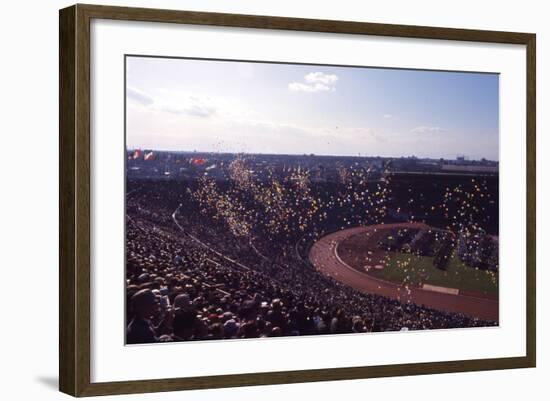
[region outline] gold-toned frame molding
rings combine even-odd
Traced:
[[[536,166],[536,34],[520,33],[323,20],[134,8],[88,5],[79,4],[60,10],[59,16],[60,44],[59,91],[60,156],[59,185],[59,257],[59,387],[61,391],[74,396],[84,396],[181,390],[366,378],[533,367],[536,363],[536,283],[535,258],[536,236],[535,222]],[[287,30],[481,42],[518,44],[526,46],[527,88],[527,160],[526,295],[526,356],[519,357],[421,363],[258,373],[94,383],[90,382],[90,110],[90,22],[92,18],[104,19]]]

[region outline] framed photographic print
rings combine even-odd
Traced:
[[[528,367],[535,367],[535,34],[85,5],[76,5],[60,11],[60,391],[76,396],[147,392]]]

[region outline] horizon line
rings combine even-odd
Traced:
[[[183,150],[163,149],[159,149],[148,147],[130,147],[126,146],[126,151],[134,151],[138,150],[143,151],[149,151],[167,153],[199,153],[227,155],[236,155],[240,154],[247,155],[276,156],[300,156],[313,157],[317,156],[324,157],[340,157],[363,158],[381,158],[385,159],[408,158],[415,158],[420,160],[424,159],[433,160],[457,160],[458,157],[464,156],[466,161],[484,161],[499,163],[499,160],[496,160],[484,157],[480,158],[471,158],[467,155],[461,154],[457,154],[454,158],[440,157],[423,157],[412,154],[412,155],[391,156],[377,155],[364,155],[360,154],[352,155],[336,154],[302,153],[271,153],[255,152],[233,151],[217,151],[195,150]]]

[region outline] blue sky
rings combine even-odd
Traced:
[[[127,57],[127,147],[132,148],[147,148],[169,150],[267,153],[382,156],[455,157],[462,154],[474,159],[485,158],[498,161],[498,75],[494,74],[319,66],[162,58]]]

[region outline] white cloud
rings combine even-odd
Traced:
[[[217,110],[215,106],[208,97],[201,97],[190,95],[173,102],[167,102],[165,103],[159,102],[156,108],[159,110],[178,115],[186,115],[194,117],[209,117],[215,114]]]
[[[443,133],[447,131],[443,128],[436,126],[418,126],[410,131],[411,133],[420,134],[434,134]]]
[[[390,114],[385,114],[384,113],[383,118],[387,119],[391,119],[393,116]]]
[[[127,98],[128,98],[136,102],[145,106],[146,106],[150,105],[154,103],[154,99],[150,96],[143,92],[138,89],[130,87],[127,87],[126,90]]]
[[[327,85],[331,85],[335,84],[338,80],[339,79],[337,75],[333,74],[325,74],[321,72],[314,72],[307,74],[305,77],[305,81],[311,84],[314,84],[319,83]]]
[[[164,112],[177,115],[185,115],[193,117],[200,117],[204,118],[212,116],[216,114],[218,109],[214,102],[210,97],[183,93],[163,93],[164,96],[156,97],[151,96],[139,89],[131,87],[127,87],[127,98],[136,103],[150,110]]]
[[[304,76],[304,82],[295,82],[289,83],[288,87],[292,91],[300,91],[314,93],[314,92],[329,91],[335,91],[335,85],[339,79],[337,75],[333,74],[327,74],[320,72],[312,72]]]

